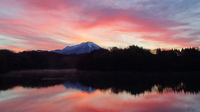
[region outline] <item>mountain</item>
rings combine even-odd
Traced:
[[[83,42],[83,43],[76,45],[72,46],[68,46],[61,50],[60,49],[51,51],[57,53],[62,54],[69,54],[67,55],[72,54],[82,54],[92,52],[90,51],[101,49],[101,47],[92,42]]]

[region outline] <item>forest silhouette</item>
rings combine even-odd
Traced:
[[[148,49],[143,49],[142,47],[134,46],[134,45],[124,49],[120,49],[116,47],[115,47],[110,50],[103,49],[94,51],[81,57],[77,64],[77,68],[79,69],[86,70],[93,70],[120,71],[199,71],[200,69],[200,53],[199,48],[187,48],[179,50],[178,49],[166,50],[157,49],[154,54]]]
[[[90,53],[78,55],[64,55],[51,52],[47,51],[27,51],[16,53],[12,51],[8,50],[0,50],[0,73],[2,74],[10,71],[23,70],[47,69],[69,69],[74,68],[79,70],[83,70],[114,71],[170,71],[200,71],[200,53],[199,48],[190,48],[178,49],[166,50],[156,49],[155,53],[152,53],[149,49],[145,49],[134,45],[127,48],[123,49],[115,47],[109,50],[107,49],[101,49],[93,51]]]

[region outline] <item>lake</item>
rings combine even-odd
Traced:
[[[200,103],[199,82],[197,78],[199,78],[198,73],[150,73],[110,72],[87,72],[72,70],[45,70],[39,71],[27,71],[11,72],[0,77],[0,111],[3,112],[56,112],[54,111],[61,112],[200,112]]]

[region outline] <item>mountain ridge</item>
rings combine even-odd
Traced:
[[[61,54],[68,54],[66,55],[75,54],[79,54],[90,53],[91,51],[101,49],[101,47],[96,44],[92,42],[88,41],[89,42],[83,42],[79,44],[72,46],[67,46],[63,49],[59,49],[51,51],[52,52],[58,53]]]

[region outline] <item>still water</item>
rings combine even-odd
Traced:
[[[144,77],[140,75],[140,78],[135,78],[136,76],[132,79],[126,75],[128,78],[117,76],[117,75],[109,77],[104,76],[101,80],[102,72],[100,76],[96,75],[91,75],[87,76],[82,74],[79,76],[73,74],[70,78],[69,75],[55,75],[57,76],[45,75],[33,75],[31,76],[28,72],[29,76],[25,75],[15,75],[15,77],[0,77],[0,112],[200,112],[200,102],[199,83],[195,82],[195,79],[190,79],[194,84],[189,81],[185,80],[180,85],[177,79],[175,84],[171,79],[166,80],[170,84],[160,82],[163,86],[162,90],[160,85],[157,84],[157,80],[155,81],[151,80],[150,82],[148,78],[141,79]],[[178,82],[178,86],[173,86],[177,84]],[[184,84],[188,84],[188,86]]]
[[[73,83],[64,83],[66,84],[56,85],[51,87],[39,88],[26,88],[17,86],[9,90],[1,91],[0,96],[0,111],[3,112],[91,112],[150,112],[200,112],[200,94],[193,94],[181,92],[176,92],[170,91],[170,89],[160,93],[153,89],[151,92],[145,92],[137,95],[133,95],[125,91],[117,94],[112,92],[111,90],[104,90],[94,89],[87,87],[82,86],[77,83],[71,84]]]

